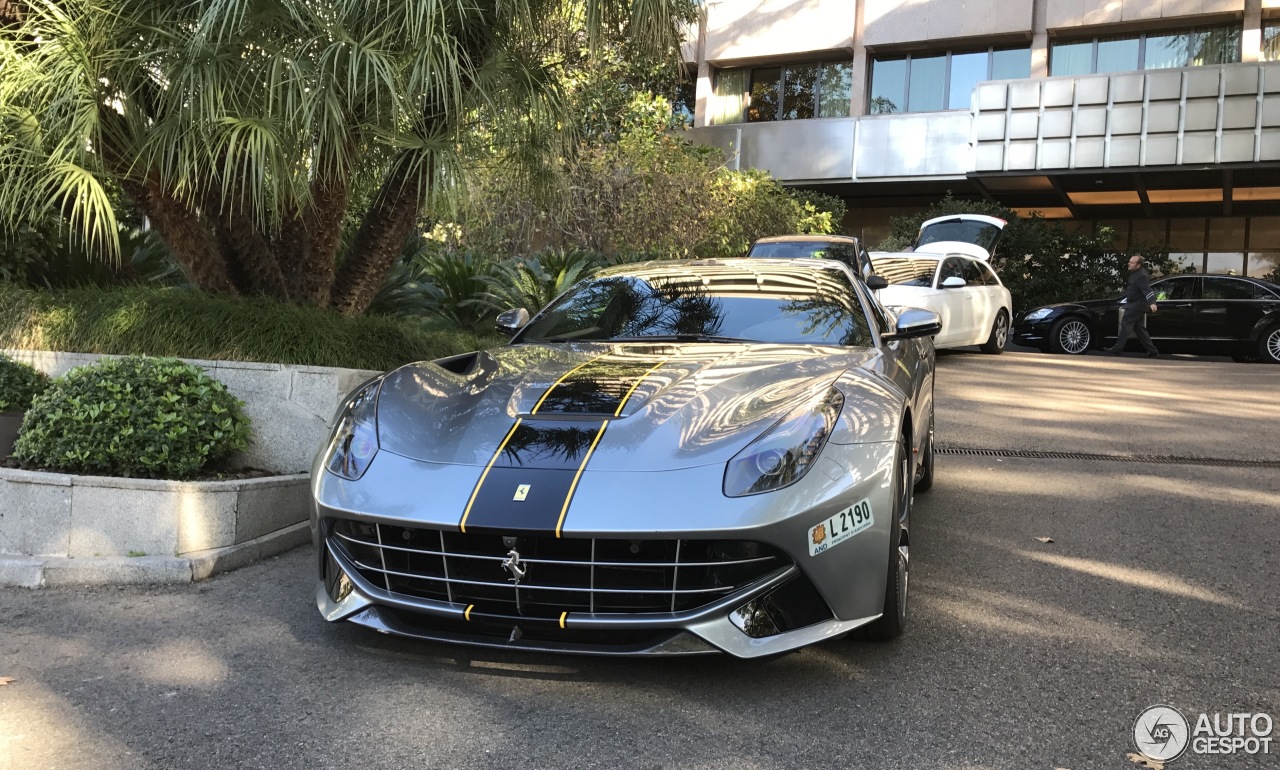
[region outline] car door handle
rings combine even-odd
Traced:
[[[1178,308],[1187,308],[1192,307],[1192,302],[1184,302],[1182,303],[1178,303],[1167,305],[1167,307]]]

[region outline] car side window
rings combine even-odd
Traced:
[[[984,263],[978,263],[983,275],[985,285],[992,286],[1001,286],[1000,281],[990,266]]]
[[[945,260],[938,276],[938,287],[941,287],[943,282],[948,278],[953,277],[964,279],[963,268],[961,264],[961,260],[953,257]]]
[[[986,284],[985,277],[982,272],[981,266],[977,261],[967,260],[963,263],[964,277],[968,286],[981,286]]]
[[[1205,277],[1202,295],[1204,299],[1222,300],[1255,299],[1254,285],[1245,281],[1229,278],[1221,278]]]
[[[1157,300],[1188,300],[1194,298],[1194,278],[1171,278],[1153,283],[1152,288]]]

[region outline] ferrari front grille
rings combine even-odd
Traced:
[[[393,594],[473,605],[482,613],[554,617],[563,612],[620,613],[665,613],[692,610],[714,602],[791,563],[779,550],[758,542],[730,540],[570,538],[522,535],[518,538],[372,523],[341,519],[331,521],[328,540],[372,584]]]

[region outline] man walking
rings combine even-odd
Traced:
[[[1148,274],[1144,267],[1145,263],[1143,256],[1135,254],[1129,259],[1128,268],[1130,272],[1125,300],[1123,305],[1118,338],[1114,346],[1106,349],[1107,353],[1115,355],[1122,352],[1131,334],[1136,334],[1138,340],[1144,347],[1148,358],[1158,358],[1159,352],[1153,343],[1144,323],[1146,312],[1156,313],[1158,309],[1155,295],[1151,288]]]

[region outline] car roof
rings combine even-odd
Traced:
[[[858,239],[853,236],[830,234],[795,234],[791,235],[768,236],[757,239],[754,243],[800,242],[834,242],[857,243]]]
[[[703,259],[657,260],[620,265],[600,271],[596,275],[602,277],[617,275],[635,275],[639,277],[654,276],[664,274],[707,275],[733,273],[782,276],[818,272],[837,272],[848,275],[849,270],[843,263],[835,260],[807,258],[701,258]]]
[[[1176,278],[1224,278],[1244,281],[1263,286],[1280,294],[1280,284],[1273,283],[1264,279],[1251,276],[1216,273],[1176,273],[1174,274],[1161,276],[1155,280],[1159,281]]]

